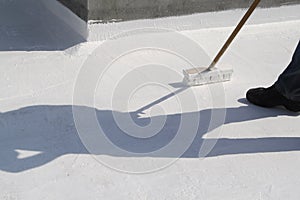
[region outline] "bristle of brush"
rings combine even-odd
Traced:
[[[232,69],[218,70],[220,69],[215,68],[211,70],[205,70],[200,71],[197,73],[194,72],[198,70],[184,70],[183,72],[184,76],[184,80],[183,81],[186,85],[190,86],[194,86],[210,84],[215,83],[230,81],[232,77],[233,71]]]

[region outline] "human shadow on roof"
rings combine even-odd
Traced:
[[[6,112],[0,114],[0,170],[15,173],[39,167],[48,163],[61,156],[72,154],[89,154],[79,137],[75,126],[73,117],[72,106],[58,106],[42,105],[23,108],[18,110]],[[195,137],[181,157],[184,158],[198,158],[200,148],[204,141],[209,142],[216,139],[206,139],[203,137],[207,132],[212,111],[218,111],[218,109],[206,109],[199,112],[168,115],[164,116],[156,116],[152,118],[160,120],[161,117],[165,117],[166,121],[161,131],[154,136],[146,139],[132,137],[122,131],[114,120],[114,115],[124,116],[129,114],[132,118],[134,122],[141,126],[149,124],[149,118],[139,118],[138,113],[124,113],[108,110],[96,110],[97,118],[107,137],[114,145],[127,151],[128,152],[145,153],[157,150],[169,144],[176,135],[181,118],[198,114],[202,117],[199,122],[199,127]],[[242,154],[248,154],[276,152],[300,151],[300,137],[287,137],[285,133],[279,133],[282,137],[243,138],[235,139],[223,138],[219,138],[216,144],[207,157]],[[282,115],[292,115],[285,110],[256,108],[249,105],[244,106],[227,108],[227,114],[225,124],[243,122],[259,119],[276,117]],[[103,141],[96,141],[99,146],[96,155],[107,155],[117,157],[133,157],[130,153],[122,153],[106,146]],[[156,155],[156,157],[165,158],[170,158],[177,157],[178,153],[176,147],[167,152]],[[89,111],[94,111],[94,108],[75,106],[76,110]],[[19,154],[21,151],[36,153],[33,155]],[[188,130],[184,130],[186,135],[194,134]],[[83,119],[89,120],[89,116],[83,116]],[[269,128],[272,124],[263,125]],[[134,157],[140,157],[137,153]],[[239,136],[243,135],[242,131]]]
[[[59,7],[58,3],[54,0],[43,0],[39,1],[33,0],[12,0],[8,1],[0,1],[0,51],[53,51],[64,50],[86,41],[86,32],[87,26],[85,22],[79,23],[73,26],[79,29],[74,31],[67,22],[72,20],[73,15],[69,13],[70,18],[59,17],[51,11],[57,7],[49,9],[53,3],[54,4]],[[77,23],[81,20],[74,19]]]

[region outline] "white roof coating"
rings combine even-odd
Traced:
[[[231,67],[234,71],[233,80],[226,83],[200,87],[187,88],[182,85],[182,70],[198,65],[207,65],[225,41],[242,13],[240,10],[217,13],[201,14],[203,26],[176,31],[162,27],[149,26],[151,22],[173,19],[141,20],[132,28],[122,28],[123,24],[113,24],[123,30],[110,32],[105,39],[99,42],[87,42],[67,49],[39,46],[28,51],[27,37],[16,36],[21,45],[6,43],[6,48],[0,49],[0,199],[10,200],[57,199],[212,199],[252,199],[269,200],[281,199],[298,200],[300,181],[300,116],[279,108],[267,109],[248,104],[244,97],[248,88],[271,85],[288,64],[300,37],[300,19],[298,11],[299,5],[272,9],[258,9],[257,14],[266,17],[260,22],[255,14],[221,60],[218,67]],[[102,35],[106,25],[99,25],[89,34]],[[31,41],[35,40],[35,31],[23,27]],[[49,35],[56,41],[61,41],[42,28],[38,34],[47,32],[45,46]],[[177,17],[179,22],[189,24],[189,16]],[[216,20],[225,22],[223,27],[220,23],[210,26],[204,26],[208,22],[212,24]],[[14,38],[11,34],[5,36],[1,30],[1,42],[6,41],[4,37]],[[92,123],[98,118],[98,125]]]

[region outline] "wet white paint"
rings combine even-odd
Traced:
[[[102,165],[84,151],[78,142],[71,111],[74,84],[80,70],[87,58],[102,42],[90,42],[81,44],[63,51],[52,47],[50,52],[45,48],[35,48],[31,51],[26,51],[21,44],[27,43],[26,38],[19,37],[18,43],[0,51],[0,189],[0,199],[19,199],[23,200],[42,199],[252,199],[286,199],[299,200],[300,136],[299,117],[292,116],[287,112],[275,109],[270,110],[246,105],[245,92],[251,87],[271,85],[289,62],[299,40],[300,28],[299,6],[259,10],[248,26],[244,29],[220,62],[219,67],[230,66],[234,69],[235,73],[232,81],[224,84],[227,114],[227,121],[224,126],[213,156],[200,160],[193,151],[169,167],[152,174],[136,175],[120,173]],[[184,36],[190,38],[202,47],[212,58],[226,39],[242,12],[237,10],[219,13],[211,13],[196,15],[196,19],[201,16],[202,20],[199,26],[190,25],[190,16],[167,19],[146,20],[94,27],[93,34],[100,38],[105,39],[119,31],[114,28],[125,26],[124,31],[138,26],[130,23],[139,23],[138,27],[147,27],[149,23],[158,22],[167,24],[174,19],[180,24],[172,27],[181,27],[185,24],[194,28],[178,28]],[[134,110],[150,103],[168,92],[153,86],[134,94],[127,109]],[[142,51],[124,58],[113,67],[131,66],[125,64],[149,62],[151,57],[165,62],[170,60],[170,55],[164,56],[158,52]],[[194,93],[198,102],[198,108],[189,112],[200,112],[204,118],[211,106],[209,90],[206,86],[187,89]],[[165,156],[157,158],[120,157],[112,154],[109,149],[103,149],[103,157],[113,158],[119,164],[139,161],[141,166],[156,160],[167,161],[172,158]],[[100,110],[112,110],[109,100],[105,98],[113,88],[106,87],[96,93],[96,97],[104,97],[102,103],[96,102],[95,107]],[[181,112],[177,105],[175,99],[171,98],[157,105],[164,107],[165,115],[173,115]],[[119,70],[111,71],[105,75],[108,81],[118,80]],[[26,28],[31,42],[35,41],[36,31]],[[187,67],[182,65],[173,61],[174,69],[179,71]],[[207,139],[217,138],[215,134],[205,133],[202,138]],[[151,116],[151,110],[146,110],[142,117]],[[110,58],[112,49],[108,48],[106,57]],[[28,18],[21,24],[26,24],[33,19]],[[133,37],[150,38],[141,34]],[[108,46],[117,40],[107,41]],[[105,29],[108,36],[102,36]],[[167,129],[172,131],[172,123]],[[44,34],[48,31],[39,28]],[[159,110],[154,116],[162,114]],[[151,75],[144,78],[151,80]],[[14,27],[21,28],[17,23]],[[186,100],[186,104],[193,103]]]

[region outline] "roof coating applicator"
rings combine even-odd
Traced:
[[[233,73],[233,69],[227,69],[221,70],[217,68],[216,69],[216,65],[222,56],[228,48],[234,39],[240,31],[249,18],[260,2],[260,0],[255,0],[250,7],[233,32],[230,36],[208,68],[203,67],[190,69],[186,70],[183,71],[184,77],[184,78],[183,82],[188,85],[191,86],[203,85],[213,83],[221,82],[230,81]]]

